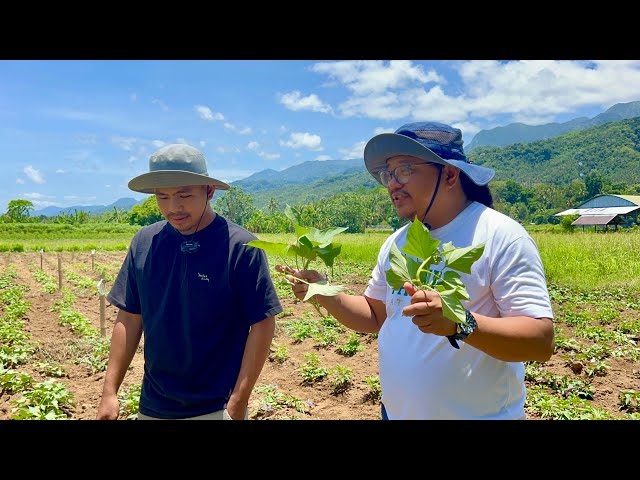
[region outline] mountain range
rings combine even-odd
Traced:
[[[640,101],[615,104],[604,112],[592,118],[580,117],[561,123],[551,123],[533,126],[520,123],[514,123],[504,126],[479,131],[465,148],[465,152],[469,153],[479,146],[494,146],[501,147],[516,143],[528,143],[538,140],[547,139],[575,131],[579,131],[613,121],[623,120],[640,116]]]
[[[478,132],[465,150],[474,163],[485,164],[497,170],[496,180],[538,181],[556,184],[569,182],[573,179],[588,173],[587,168],[604,174],[623,179],[628,183],[636,183],[640,166],[634,170],[636,163],[640,162],[640,132],[640,101],[617,104],[593,118],[580,117],[567,122],[533,126],[517,123]],[[342,192],[370,189],[379,185],[366,171],[362,158],[344,160],[306,161],[280,171],[267,169],[230,183],[252,196],[255,208],[263,208],[274,198],[280,206],[314,202]],[[115,208],[129,210],[139,202],[132,198],[122,198],[109,205],[58,207],[49,207],[33,212],[32,216],[54,216],[62,213],[73,214],[74,210],[101,213]],[[217,191],[213,199],[214,203],[224,192]],[[630,118],[638,121],[625,122]]]
[[[133,198],[121,198],[109,205],[82,205],[67,207],[61,207],[51,206],[35,211],[31,212],[31,216],[56,216],[62,214],[72,214],[76,211],[85,211],[92,214],[97,214],[106,212],[115,208],[129,211],[135,205],[143,201],[138,202]]]

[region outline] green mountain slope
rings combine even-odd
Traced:
[[[482,146],[491,146],[502,147],[516,143],[527,143],[539,140],[548,139],[574,131],[582,130],[613,121],[628,119],[640,116],[640,101],[615,104],[604,112],[590,119],[586,117],[581,117],[562,123],[551,123],[533,126],[520,123],[515,123],[486,130],[479,131],[465,147],[465,151],[469,153]]]
[[[468,155],[471,161],[496,169],[496,180],[511,180],[521,183],[546,183],[556,185],[565,185],[592,172],[609,178],[613,181],[631,184],[640,183],[640,117],[611,122],[584,130],[572,132],[550,139],[510,145],[506,147],[479,147]]]

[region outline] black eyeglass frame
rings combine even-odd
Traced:
[[[387,169],[383,169],[377,172],[381,182],[383,186],[388,187],[390,184],[392,178],[395,178],[397,182],[403,185],[407,184],[409,180],[412,173],[412,167],[420,165],[436,165],[441,166],[441,164],[434,162],[424,162],[418,163],[401,165],[391,170]],[[405,181],[400,180],[396,174],[396,171],[401,168],[407,168],[408,170]],[[388,177],[384,175],[388,173]]]

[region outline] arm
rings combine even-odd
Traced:
[[[477,322],[477,329],[464,341],[495,358],[508,362],[527,361],[535,361],[544,362],[550,359],[554,351],[554,340],[553,321],[548,318],[535,318],[524,316],[493,318],[474,313],[473,314]]]
[[[234,419],[244,419],[246,409],[252,391],[266,360],[269,354],[271,343],[275,330],[275,316],[271,316],[263,320],[252,325],[247,339],[240,369],[237,380],[228,402],[227,409],[230,415]]]
[[[375,333],[379,331],[386,318],[386,307],[383,302],[363,295],[349,295],[342,292],[334,296],[315,295],[313,298],[333,316],[345,326],[355,331],[365,333]],[[295,270],[286,266],[277,265],[275,270],[292,275],[288,279],[292,284],[292,289],[297,298],[303,300],[308,290],[308,283],[314,283],[327,278],[315,270]],[[300,279],[307,280],[301,283]]]
[[[476,329],[467,338],[464,342],[497,359],[508,362],[531,361],[538,361],[543,362],[549,360],[554,351],[554,336],[553,323],[550,318],[534,318],[526,316],[519,316],[494,318],[472,312],[477,324]],[[411,304],[403,309],[403,315],[413,317],[413,323],[417,325],[422,332],[443,336],[453,335],[456,331],[456,324],[443,316],[441,299],[437,292],[426,290],[419,290],[409,283],[405,283],[405,289],[408,294],[412,295]]]
[[[142,316],[130,313],[120,309],[118,313],[111,338],[110,351],[100,404],[98,408],[97,420],[117,420],[119,413],[119,403],[117,397],[117,392],[121,385],[127,370],[134,356],[142,335]]]

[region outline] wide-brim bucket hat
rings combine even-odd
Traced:
[[[186,144],[171,144],[161,148],[151,155],[149,161],[149,172],[138,176],[129,181],[128,187],[134,191],[153,194],[157,188],[169,188],[196,185],[211,185],[220,190],[230,190],[229,184],[208,176],[206,161],[203,155],[198,149]]]
[[[378,182],[382,183],[378,172],[387,168],[387,160],[393,156],[404,155],[413,156],[430,162],[457,167],[468,176],[471,181],[480,186],[487,185],[495,175],[495,171],[490,168],[471,163],[464,153],[462,135],[461,130],[442,123],[431,122],[418,122],[406,124],[400,127],[393,133],[385,133],[377,135],[368,141],[364,150],[364,159],[367,170]]]

